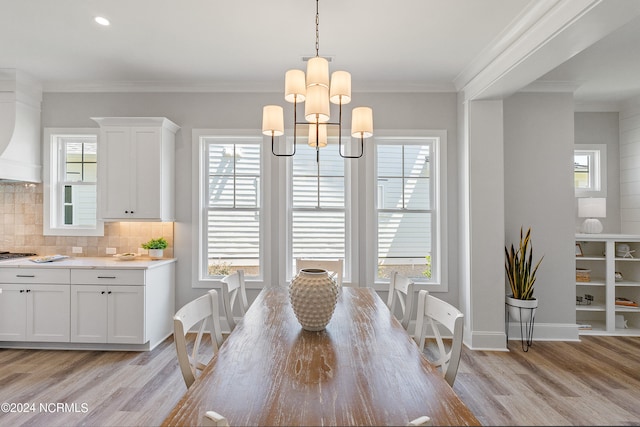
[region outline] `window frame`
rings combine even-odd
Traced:
[[[447,209],[447,130],[419,130],[397,131],[388,130],[376,132],[365,156],[368,156],[367,169],[368,198],[372,207],[367,214],[367,235],[371,236],[370,242],[364,250],[366,257],[372,265],[368,267],[367,277],[371,277],[376,290],[386,290],[390,280],[381,280],[377,275],[378,245],[378,225],[377,218],[378,206],[377,201],[379,192],[377,182],[377,146],[383,144],[401,143],[401,141],[413,141],[417,144],[432,140],[431,144],[433,149],[431,156],[432,192],[432,236],[434,236],[432,257],[431,261],[433,274],[431,280],[416,282],[416,289],[434,292],[448,292],[448,249],[447,238],[448,234]]]
[[[260,183],[258,195],[259,199],[259,248],[260,276],[245,277],[248,288],[261,288],[265,282],[265,278],[271,276],[265,249],[266,236],[270,235],[266,227],[271,216],[269,211],[271,204],[269,200],[269,193],[264,190],[270,185],[269,173],[270,169],[265,153],[272,154],[266,149],[259,131],[253,130],[197,129],[192,129],[192,158],[194,166],[192,177],[192,199],[197,209],[193,209],[193,232],[192,239],[193,245],[192,270],[196,279],[192,282],[192,287],[209,289],[220,286],[222,277],[208,275],[207,243],[204,230],[206,229],[208,210],[204,202],[208,186],[206,182],[207,154],[207,140],[214,139],[222,142],[232,140],[260,144]]]
[[[96,176],[96,223],[95,227],[64,225],[63,208],[64,204],[63,195],[60,190],[62,162],[60,143],[60,138],[69,137],[95,137],[96,143],[100,145],[99,129],[93,128],[45,128],[43,142],[43,236],[104,236],[104,222],[99,219],[99,180]],[[99,165],[99,157],[96,161]]]
[[[355,254],[352,250],[357,246],[353,243],[357,238],[357,234],[354,234],[354,219],[352,214],[353,210],[351,204],[352,194],[357,194],[358,180],[353,178],[353,171],[360,159],[341,158],[344,163],[342,179],[344,183],[344,204],[342,208],[328,207],[319,211],[332,212],[344,211],[344,232],[345,238],[343,266],[343,284],[347,285],[353,282],[356,275],[350,266],[354,265]],[[283,255],[286,259],[285,268],[285,280],[288,284],[295,276],[293,249],[293,215],[295,209],[302,212],[311,212],[318,208],[299,207],[294,209],[293,205],[293,162],[291,157],[286,157],[286,176],[284,192],[286,196],[283,200],[283,209],[286,214],[287,222],[282,232],[285,242]],[[324,152],[330,152],[338,156],[338,148],[337,136],[329,135],[329,145],[320,148],[320,163]],[[299,138],[298,145],[302,145],[297,149],[314,149],[308,147],[305,138]],[[343,132],[343,145],[345,140],[351,138],[350,134]],[[293,144],[293,137],[287,137],[289,146]]]
[[[575,197],[606,197],[607,193],[607,167],[606,144],[574,144],[574,183]],[[590,176],[589,180],[593,188],[579,188],[575,187],[575,155],[582,154],[592,157],[593,172]]]

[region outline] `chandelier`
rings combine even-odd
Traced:
[[[284,135],[284,121],[283,107],[276,105],[266,105],[263,109],[262,134],[271,136],[272,154],[279,157],[290,157],[296,154],[297,134],[297,125],[308,125],[308,145],[316,149],[316,160],[319,161],[319,150],[327,145],[327,126],[338,126],[338,150],[341,157],[346,158],[360,158],[364,153],[364,139],[373,136],[373,115],[371,107],[357,107],[352,110],[351,137],[359,138],[360,148],[358,155],[351,155],[343,154],[342,133],[342,106],[351,102],[351,76],[349,72],[343,71],[336,71],[331,74],[331,81],[329,85],[329,70],[328,59],[319,56],[319,0],[316,0],[316,15],[315,19],[316,35],[315,47],[316,55],[308,60],[306,76],[302,70],[296,69],[288,70],[285,75],[285,100],[294,104],[293,113],[293,148],[291,152],[279,154],[275,152],[274,145],[275,137]],[[330,122],[330,103],[337,104],[339,108],[338,122]],[[306,121],[297,121],[297,108],[300,103],[305,103],[304,117]]]

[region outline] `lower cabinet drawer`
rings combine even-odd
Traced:
[[[66,268],[0,268],[0,283],[25,284],[69,284],[70,276],[70,270]]]
[[[145,270],[123,269],[73,269],[71,272],[71,284],[85,284],[108,285],[145,285]]]

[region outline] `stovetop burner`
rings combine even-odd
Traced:
[[[6,251],[0,251],[0,260],[19,258],[27,257],[36,255],[38,254],[32,253],[13,253]]]

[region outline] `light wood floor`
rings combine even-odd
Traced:
[[[581,342],[535,342],[528,352],[522,352],[519,341],[510,343],[511,352],[487,352],[464,349],[461,363],[454,388],[483,424],[500,426],[517,425],[640,425],[640,338],[584,336]],[[0,413],[0,426],[158,426],[186,390],[177,365],[172,337],[151,352],[103,352],[79,351],[0,350],[0,401],[36,405],[32,412]],[[40,407],[41,403],[52,412],[47,413]],[[56,403],[67,403],[66,407],[56,407]]]

